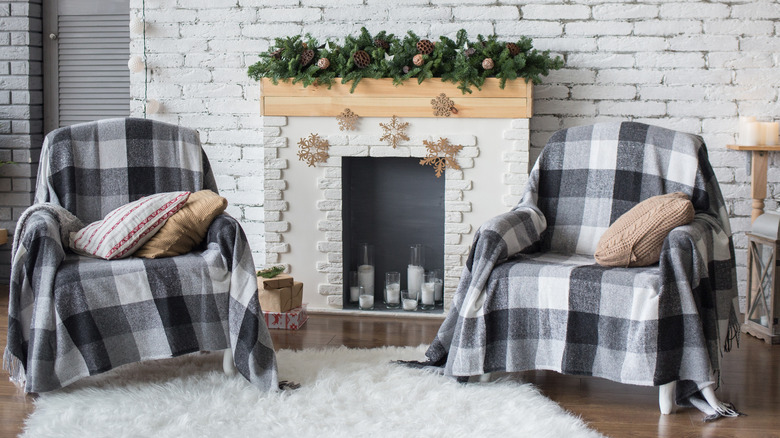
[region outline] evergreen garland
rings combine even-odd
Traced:
[[[531,38],[523,37],[515,43],[519,52],[513,56],[506,42],[500,42],[495,35],[485,37],[478,35],[476,42],[469,41],[465,29],[458,30],[455,41],[443,36],[439,38],[430,54],[422,54],[422,65],[416,66],[413,61],[415,55],[419,54],[417,44],[421,39],[410,30],[402,39],[383,31],[372,36],[364,27],[358,36],[346,36],[342,46],[329,40],[320,45],[311,35],[276,38],[274,48],[260,55],[261,60],[248,68],[248,76],[254,79],[270,78],[273,83],[290,80],[294,83],[300,82],[305,87],[315,83],[330,87],[338,77],[342,83],[352,82],[351,92],[363,78],[392,78],[396,86],[415,77],[420,84],[427,79],[436,78],[457,84],[464,94],[472,92],[471,87],[481,88],[486,78],[495,77],[500,79],[500,87],[504,88],[506,81],[521,78],[529,80],[536,84],[541,83],[541,77],[563,66],[563,60],[559,57],[552,58],[548,51],[533,50]],[[371,60],[363,69],[356,62],[356,52],[365,52]],[[314,51],[314,60],[305,66],[301,54],[309,49]],[[483,62],[488,58],[494,63],[493,69],[484,69]],[[323,69],[318,66],[318,60],[327,58],[329,66]],[[357,57],[363,59],[365,55],[361,53]]]

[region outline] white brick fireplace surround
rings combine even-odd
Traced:
[[[411,125],[407,131],[411,141],[401,143],[394,149],[380,139],[382,132],[379,124],[388,122],[389,118],[372,117],[359,119],[357,131],[339,131],[335,117],[279,117],[265,116],[264,120],[265,146],[264,189],[266,264],[285,264],[296,279],[304,282],[304,299],[312,310],[341,309],[343,288],[342,207],[342,157],[423,157],[427,153],[422,140],[435,141],[443,137],[464,148],[455,156],[462,170],[448,170],[442,176],[445,180],[444,266],[445,310],[449,306],[469,250],[473,234],[481,223],[495,215],[506,211],[516,204],[528,176],[529,142],[529,119],[488,119],[402,118]],[[327,140],[330,144],[328,161],[312,168],[297,158],[298,141],[314,132]]]

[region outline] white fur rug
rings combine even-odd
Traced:
[[[35,401],[36,408],[26,422],[23,438],[68,437],[316,437],[391,436],[404,437],[484,437],[488,436],[559,437],[602,437],[582,422],[539,393],[530,385],[507,380],[497,382],[461,384],[439,375],[389,363],[393,359],[422,360],[425,348],[351,349],[345,348],[278,352],[280,379],[301,383],[301,388],[272,394],[259,392],[239,376],[228,378],[221,370],[221,354],[210,353],[133,365],[82,381],[58,392],[41,396]]]

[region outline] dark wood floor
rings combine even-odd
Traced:
[[[580,416],[593,428],[608,436],[623,437],[780,437],[780,346],[771,347],[747,335],[742,335],[741,347],[724,356],[723,387],[718,392],[720,399],[733,402],[747,417],[722,419],[712,423],[702,423],[703,416],[698,410],[678,408],[672,415],[663,416],[658,412],[657,389],[618,384],[600,379],[563,376],[553,372],[528,372],[521,374],[520,378],[537,386],[541,392],[568,410]],[[276,349],[292,349],[333,347],[342,345],[353,348],[368,348],[384,346],[414,346],[431,342],[441,321],[435,320],[393,320],[389,318],[324,315],[312,315],[307,323],[298,331],[271,330]],[[19,394],[16,389],[7,379],[7,373],[0,371],[0,437],[14,437],[21,429],[24,419],[33,409],[31,398]],[[0,346],[5,347],[7,320],[7,290],[3,286],[0,291]]]

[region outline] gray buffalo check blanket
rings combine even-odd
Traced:
[[[224,214],[213,220],[202,248],[181,256],[158,259],[129,258],[110,261],[76,255],[67,249],[67,233],[102,217],[118,206],[153,193],[184,190],[218,189],[196,131],[164,123],[140,119],[111,119],[58,129],[46,137],[42,152],[35,203],[22,215],[15,231],[10,290],[8,340],[4,355],[4,366],[25,391],[39,393],[59,389],[81,378],[133,362],[177,356],[193,352],[231,348],[238,372],[256,386],[267,391],[278,388],[275,352],[259,306],[253,257],[238,221]]]
[[[701,137],[637,123],[609,123],[561,130],[553,135],[533,168],[523,198],[513,210],[483,223],[476,235],[450,311],[427,352],[427,365],[441,367],[446,375],[462,377],[497,371],[550,370],[568,374],[595,376],[630,384],[655,386],[678,380],[677,402],[699,405],[700,389],[717,384],[721,354],[738,334],[734,251],[726,208]],[[595,263],[593,256],[599,238],[614,220],[646,198],[679,190],[690,196],[696,212],[693,223],[674,229],[665,240],[659,264],[638,268],[607,268]],[[729,412],[710,412],[712,416],[733,414]]]

